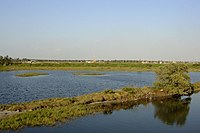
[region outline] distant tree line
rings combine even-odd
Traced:
[[[20,58],[14,59],[7,55],[5,56],[1,56],[0,54],[0,66],[7,66],[15,64],[20,64],[24,61],[28,61],[29,60],[25,58],[23,59],[18,59]]]
[[[4,66],[3,65],[9,66],[7,65],[12,65],[13,63],[13,59],[7,55],[8,56],[0,56],[0,65]]]

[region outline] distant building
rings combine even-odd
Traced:
[[[27,63],[32,64],[36,63],[36,61],[34,60],[30,60],[28,61],[27,62]]]
[[[94,56],[94,59],[91,61],[85,61],[88,63],[96,63],[96,60]]]

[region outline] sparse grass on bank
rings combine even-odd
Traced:
[[[18,74],[15,76],[22,77],[30,77],[35,76],[48,75],[48,73],[44,73],[32,72],[27,72],[29,73]]]

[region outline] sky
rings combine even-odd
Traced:
[[[167,60],[196,61],[200,61],[200,0],[0,0],[0,55],[8,55],[14,58],[52,59],[98,59],[113,60],[117,59],[138,60]]]

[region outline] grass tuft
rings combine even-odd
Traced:
[[[109,89],[102,91],[106,94],[114,94],[116,92],[114,90]]]

